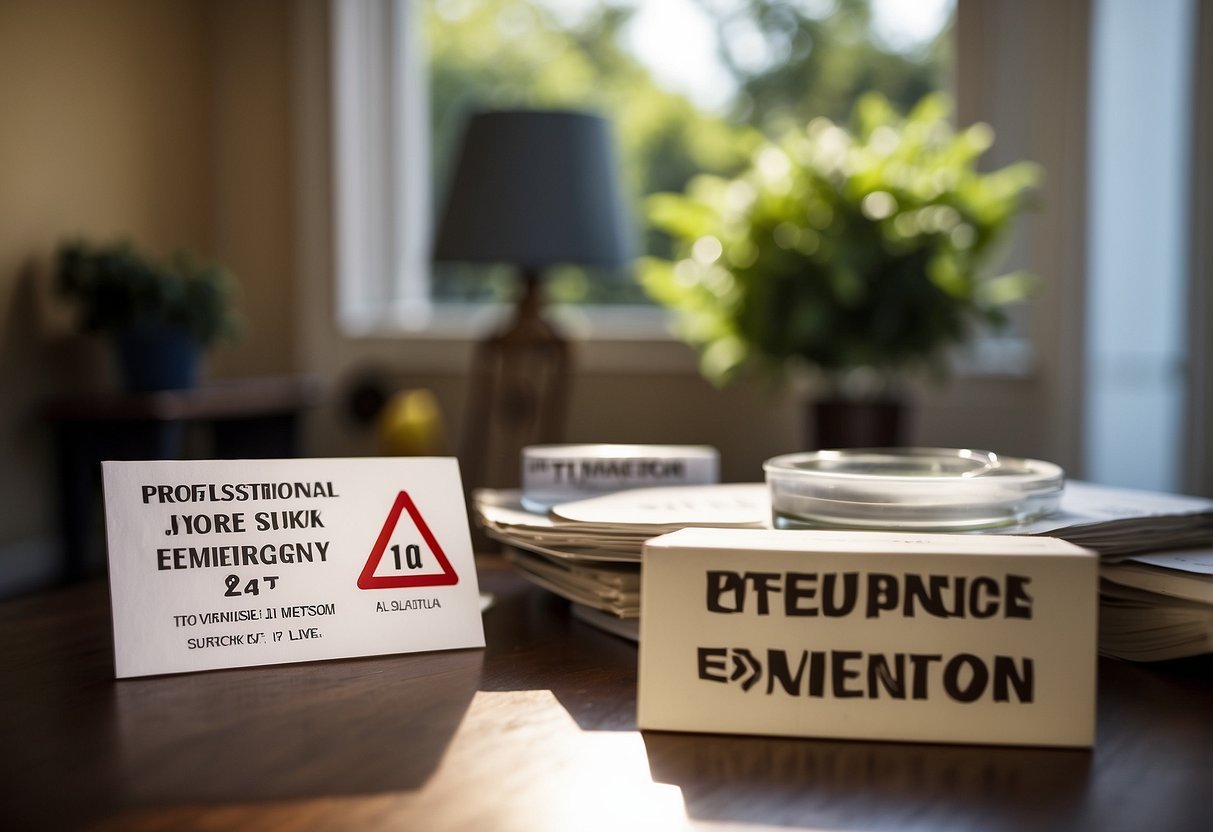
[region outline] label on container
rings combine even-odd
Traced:
[[[687,529],[650,540],[644,547],[640,625],[638,724],[643,729],[883,740],[1087,747],[1094,743],[1098,556],[1064,541],[1042,537],[711,529]]]
[[[545,511],[554,505],[627,489],[644,487],[713,484],[719,482],[719,454],[715,449],[705,446],[585,444],[533,446],[525,448],[522,454],[522,503],[532,511]]]

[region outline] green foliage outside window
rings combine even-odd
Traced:
[[[983,268],[1025,204],[1039,173],[1033,164],[1017,163],[989,173],[977,172],[976,161],[994,139],[986,124],[954,132],[944,98],[928,95],[903,120],[883,96],[871,92],[857,102],[851,132],[823,117],[760,147],[745,170],[735,177],[700,175],[682,193],[654,195],[648,203],[652,220],[677,240],[673,259],[649,258],[642,262],[642,280],[656,298],[678,312],[679,335],[700,349],[703,375],[721,383],[746,370],[765,369],[777,376],[798,365],[818,369],[838,386],[854,368],[870,368],[890,379],[911,368],[944,371],[945,350],[967,340],[977,326],[1002,323],[1006,306],[1025,297],[1031,281],[1022,273],[988,277]]]
[[[642,253],[670,256],[670,239],[645,225],[643,198],[653,193],[680,190],[699,173],[734,175],[743,169],[764,136],[822,115],[842,120],[859,94],[873,88],[882,90],[902,109],[937,87],[946,68],[944,36],[918,57],[881,48],[870,35],[867,0],[838,0],[829,16],[812,17],[805,4],[774,0],[721,3],[717,0],[698,0],[722,34],[742,22],[762,38],[767,53],[779,59],[764,67],[747,66],[725,48],[721,58],[737,80],[739,93],[726,113],[706,112],[681,95],[661,89],[647,68],[624,48],[621,38],[634,7],[600,3],[572,26],[562,23],[547,5],[537,0],[436,0],[426,5],[426,27],[430,58],[435,198],[441,198],[463,118],[474,109],[519,106],[574,107],[599,111],[613,120],[626,190],[634,200],[633,214]],[[580,268],[557,269],[547,287],[554,300],[577,303],[633,303],[649,301],[632,274],[596,276]],[[477,267],[442,267],[435,276],[434,297],[444,300],[472,300],[506,296],[512,285],[510,270],[502,268],[489,282]]]

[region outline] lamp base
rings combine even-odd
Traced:
[[[528,445],[560,442],[563,437],[569,382],[570,351],[568,342],[543,315],[545,301],[538,271],[526,268],[521,272],[522,288],[512,317],[504,328],[478,344],[473,359],[460,455],[465,487],[517,487],[520,480],[521,450]]]

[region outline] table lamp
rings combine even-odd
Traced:
[[[619,267],[629,262],[631,253],[607,120],[581,111],[510,110],[476,113],[466,124],[435,240],[434,261],[514,265],[522,282],[513,315],[504,328],[476,346],[461,448],[465,483],[472,485],[516,485],[521,446],[561,441],[568,386],[569,352],[567,340],[543,314],[542,274],[548,267],[561,264]],[[485,480],[486,450],[497,443],[504,449],[492,460],[504,466],[495,483]]]

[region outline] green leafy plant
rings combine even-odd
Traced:
[[[79,307],[79,327],[84,331],[116,333],[138,326],[159,325],[178,327],[187,332],[202,346],[209,346],[219,339],[233,336],[237,330],[237,319],[234,312],[234,281],[220,265],[201,262],[186,254],[178,254],[165,264],[150,260],[126,243],[96,246],[81,242],[63,244],[57,252],[55,273],[56,287],[60,294]]]
[[[1035,165],[1021,162],[983,175],[975,165],[994,140],[990,127],[980,124],[958,131],[950,127],[948,102],[940,95],[925,96],[903,119],[882,96],[868,93],[855,104],[852,132],[822,117],[756,149],[747,168],[734,178],[703,175],[692,180],[683,194],[655,194],[647,204],[650,223],[672,236],[674,259],[647,258],[641,262],[640,281],[655,300],[675,310],[679,335],[701,351],[701,371],[718,384],[761,366],[780,374],[796,364],[810,365],[836,382],[856,368],[869,368],[888,378],[914,368],[944,371],[947,349],[968,339],[978,326],[1004,324],[1006,306],[1028,295],[1032,277],[1022,273],[989,276],[984,271],[999,242],[1023,208],[1039,175]]]

